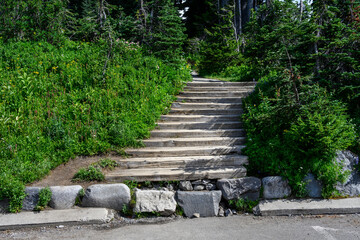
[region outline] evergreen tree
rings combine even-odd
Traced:
[[[178,12],[171,0],[164,0],[158,2],[156,7],[157,12],[157,16],[152,19],[152,25],[149,31],[149,39],[150,49],[153,54],[168,63],[176,64],[180,63],[183,56],[183,51],[182,47],[187,36],[184,33],[185,29],[182,22]]]

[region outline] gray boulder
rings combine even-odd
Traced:
[[[85,192],[85,195],[82,201],[82,206],[87,207],[100,207],[113,209],[118,210],[122,210],[124,205],[128,205],[131,199],[130,190],[125,184],[99,184],[97,185],[93,185],[88,187]]]
[[[205,186],[203,185],[195,185],[194,188],[195,191],[201,191],[205,189]]]
[[[253,201],[257,200],[259,198],[261,185],[261,180],[257,178],[253,177],[243,177],[245,178],[231,179],[222,179],[217,181],[217,186],[222,192],[223,197],[227,200],[237,199],[242,198],[246,198]]]
[[[316,179],[314,175],[310,173],[306,176],[305,175],[304,181],[306,184],[306,190],[309,197],[316,198],[320,198],[322,197],[321,192],[322,194],[322,186],[320,181]]]
[[[180,181],[179,186],[180,189],[186,191],[192,191],[193,189],[193,187],[190,181]]]
[[[74,206],[79,193],[83,188],[82,187],[78,185],[73,185],[75,186],[54,186],[49,188],[52,192],[52,197],[50,203],[49,201],[49,206],[55,209],[68,209]]]
[[[336,188],[342,196],[348,196],[352,197],[360,195],[360,176],[359,172],[356,168],[356,164],[357,166],[359,162],[359,157],[351,152],[349,151],[339,151],[336,158],[336,162],[340,164],[342,167],[343,172],[349,174],[345,182],[346,183],[338,183],[336,187]]]
[[[38,203],[39,197],[39,193],[42,188],[40,187],[27,187],[26,186],[25,191],[26,196],[23,201],[23,205],[22,210],[29,211],[35,210],[34,209]]]
[[[174,197],[175,193],[171,191],[146,190],[136,190],[135,194],[136,198],[136,204],[134,210],[134,212],[157,212],[164,216],[168,216],[172,214],[176,211],[176,208],[177,204]]]
[[[291,189],[289,185],[287,180],[282,178],[281,176],[273,176],[269,177],[266,177],[262,179],[263,191],[263,195],[265,199],[273,199],[284,198],[291,195]]]
[[[201,217],[210,217],[217,216],[219,212],[219,204],[222,196],[221,191],[199,192],[190,192],[178,191],[176,196],[178,204],[183,208],[184,212],[187,217],[192,217],[195,213],[199,213]]]
[[[8,212],[9,208],[9,200],[7,199],[2,199],[4,200],[0,200],[0,214],[3,214]]]

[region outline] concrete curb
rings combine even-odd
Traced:
[[[271,200],[261,201],[258,206],[253,209],[255,215],[268,216],[296,215],[302,215],[300,214],[309,215],[338,214],[353,214],[360,213],[360,198],[346,198],[348,199],[343,199],[317,200],[313,199],[301,200]]]
[[[0,230],[5,230],[21,228],[28,227],[41,226],[58,225],[81,224],[96,224],[107,223],[111,221],[114,217],[114,211],[104,208],[80,208],[78,209],[54,210],[50,210],[38,212],[23,212],[16,214],[6,214],[0,215]]]

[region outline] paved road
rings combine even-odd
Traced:
[[[360,239],[360,215],[303,217],[258,217],[241,215],[224,218],[182,219],[163,224],[134,224],[130,225],[119,222],[113,225],[93,226],[64,226],[28,229],[21,230],[0,232],[0,239],[76,239],[129,239],[133,240],[148,239],[164,239],[168,240],[183,239],[255,239],[288,239],[341,240]]]

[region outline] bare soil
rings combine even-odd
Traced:
[[[113,159],[118,159],[121,157],[117,155],[108,154],[106,155],[102,155],[87,157],[89,156],[79,156],[73,159],[72,159],[65,163],[60,165],[49,173],[48,175],[41,180],[29,184],[29,186],[39,187],[56,186],[80,185],[85,188],[95,183],[100,183],[98,182],[73,182],[72,179],[76,172],[81,168],[87,168],[93,163],[97,162],[104,158]],[[109,171],[104,169],[101,171],[105,174]],[[106,181],[102,181],[101,183],[106,183]]]

